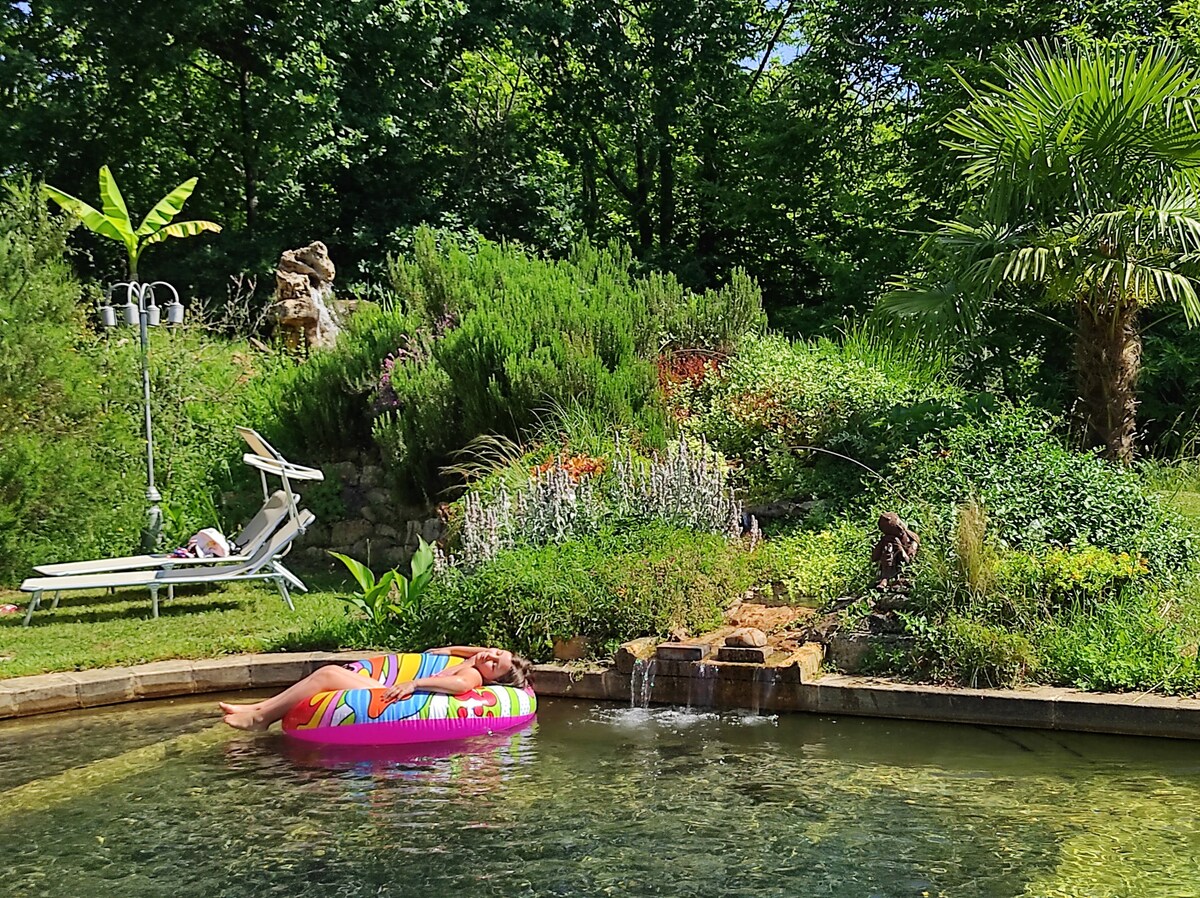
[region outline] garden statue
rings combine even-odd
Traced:
[[[296,348],[302,344],[305,349],[326,348],[333,345],[339,331],[329,308],[335,269],[324,244],[318,241],[303,248],[285,251],[281,256],[276,273],[276,297],[271,309],[272,317],[284,336],[289,347]]]
[[[889,512],[881,515],[878,521],[878,525],[881,535],[872,550],[871,561],[879,566],[880,578],[876,584],[876,588],[886,590],[890,583],[899,586],[905,584],[903,569],[915,559],[919,546],[919,537],[894,513]]]

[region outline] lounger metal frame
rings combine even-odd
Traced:
[[[93,576],[53,577],[32,578],[22,583],[21,590],[32,593],[23,626],[29,626],[34,612],[40,605],[43,592],[54,592],[51,610],[58,608],[61,591],[147,587],[151,594],[153,619],[159,617],[159,591],[166,586],[169,600],[174,598],[174,587],[180,585],[198,585],[261,580],[273,580],[288,609],[295,610],[288,585],[307,593],[306,585],[278,560],[286,555],[295,539],[316,519],[308,510],[301,510],[294,521],[290,520],[247,561],[229,565],[227,569],[216,568],[203,570],[191,568],[159,569],[143,571],[143,578],[136,577],[137,572],[119,572]]]

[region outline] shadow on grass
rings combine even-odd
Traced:
[[[51,611],[44,599],[42,607],[35,612],[30,623],[30,628],[60,624],[85,623],[96,623],[126,619],[140,619],[151,620],[151,607],[148,600],[143,608],[136,605],[104,611],[65,608],[61,602],[58,609]],[[236,611],[245,604],[245,600],[234,598],[227,601],[216,601],[179,605],[160,599],[159,618],[179,617],[213,611]],[[23,615],[18,618],[17,624],[23,623]]]

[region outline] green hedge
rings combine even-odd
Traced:
[[[721,610],[753,584],[753,554],[717,535],[653,526],[616,533],[608,531],[591,538],[550,546],[509,550],[468,576],[453,571],[436,579],[424,600],[417,625],[395,636],[406,649],[433,644],[500,644],[538,661],[550,658],[554,639],[585,636],[603,650],[611,650],[619,642],[645,635],[665,636],[672,628],[682,626],[699,633],[721,624]]]

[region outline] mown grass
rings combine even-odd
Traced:
[[[111,594],[100,591],[64,594],[57,610],[50,612],[48,595],[28,628],[22,627],[27,594],[0,589],[0,602],[21,605],[22,612],[0,616],[0,678],[59,671],[128,665],[168,659],[196,659],[246,652],[333,650],[344,647],[348,632],[343,604],[336,598],[337,580],[308,578],[312,593],[292,595],[297,610],[291,612],[274,589],[257,584],[239,584],[216,588],[181,588],[173,601],[160,602],[160,618],[150,618],[150,600],[146,590],[124,590]]]

